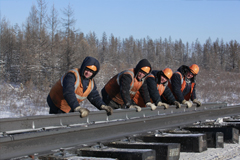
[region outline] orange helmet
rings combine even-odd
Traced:
[[[161,72],[163,72],[165,76],[169,79],[172,77],[173,73],[171,69],[170,68],[166,68]]]
[[[195,64],[193,64],[189,67],[191,71],[191,72],[196,75],[198,74],[199,70],[199,66]]]
[[[94,65],[90,65],[92,66],[87,66],[85,67],[93,71],[97,71],[97,67]]]
[[[151,68],[147,66],[146,67],[142,67],[141,70],[148,74],[150,72]]]

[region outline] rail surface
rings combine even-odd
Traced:
[[[217,108],[221,107],[225,107],[228,105],[225,103],[207,103],[202,106],[203,107],[196,107],[195,103],[192,108],[186,108],[186,105],[182,105],[182,107],[178,109],[175,108],[175,106],[171,106],[167,109],[160,108],[160,107],[153,111],[150,110],[150,108],[142,108],[142,112],[137,112],[133,109],[114,110],[114,111],[113,115],[109,116],[107,116],[105,111],[100,111],[90,112],[89,116],[86,118],[80,118],[79,113],[71,113],[65,114],[49,115],[33,116],[18,118],[8,118],[0,119],[0,134],[4,132],[16,130],[28,130],[47,127],[49,126],[62,127],[77,124],[96,123],[104,121],[113,121],[121,119],[126,120],[126,119],[130,119],[138,117],[143,117],[159,115],[164,115],[180,113],[194,111],[192,110],[196,111],[204,109],[208,109],[217,107]]]
[[[187,108],[183,105],[181,109],[176,109],[175,106],[171,106],[166,110],[159,108],[152,112],[149,108],[143,108],[142,112],[137,112],[134,110],[114,110],[113,115],[107,117],[105,111],[91,112],[87,118],[80,118],[79,113],[75,113],[55,115],[36,116],[32,117],[0,119],[0,141],[1,145],[0,152],[0,159],[6,159],[35,153],[48,151],[64,147],[68,147],[112,140],[126,136],[154,130],[171,128],[189,125],[198,121],[203,121],[207,119],[215,119],[219,117],[238,115],[240,114],[240,106],[229,106],[225,103],[209,103],[197,108],[195,104],[192,108]]]

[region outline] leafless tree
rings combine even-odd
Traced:
[[[65,17],[66,18],[62,18],[62,23],[65,30],[64,34],[65,34],[64,38],[65,44],[64,42],[65,48],[65,55],[62,60],[63,60],[65,68],[65,70],[67,70],[71,68],[71,57],[73,53],[73,50],[72,45],[74,42],[74,35],[76,31],[74,28],[74,27],[76,20],[74,17],[74,11],[69,2],[69,5],[62,11]]]

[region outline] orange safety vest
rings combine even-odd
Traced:
[[[139,91],[138,91],[133,99],[136,104],[141,107],[146,107],[145,103]],[[157,89],[159,93],[160,97],[162,95],[165,90],[166,87],[162,84],[157,84]],[[155,78],[154,75],[151,74],[147,76],[146,79],[149,77],[151,77]],[[153,103],[152,99],[150,99],[152,103]]]
[[[180,75],[181,81],[181,92],[183,92],[184,88],[185,90],[186,84],[185,78],[183,78],[181,73],[177,71],[178,72],[174,72]],[[194,84],[196,83],[192,82],[191,87],[191,91],[186,95],[184,97],[185,100],[189,100],[192,94],[194,86],[196,85]],[[176,99],[177,99],[177,95],[176,97],[175,93],[173,93],[172,88],[171,81],[169,80],[168,86],[171,90]]]
[[[120,91],[120,78],[121,78],[123,74],[127,74],[131,75],[132,79],[132,81],[130,85],[130,90],[129,90],[131,98],[131,99],[135,96],[136,92],[140,89],[144,82],[144,78],[142,81],[138,81],[134,76],[134,69],[133,68],[126,70],[116,75],[111,79],[108,82],[105,86],[105,90],[112,100],[121,105],[125,104],[121,96]]]
[[[67,113],[70,112],[71,108],[68,104],[66,100],[64,99],[63,92],[63,80],[66,74],[69,73],[74,73],[75,77],[76,77],[75,86],[75,93],[77,100],[79,103],[86,99],[89,94],[90,94],[94,87],[94,81],[90,79],[88,86],[85,92],[83,92],[83,86],[81,82],[81,78],[79,74],[79,70],[80,69],[76,68],[69,71],[60,78],[52,88],[50,91],[50,96],[52,100],[56,107],[60,108],[63,111]]]

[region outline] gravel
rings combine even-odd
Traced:
[[[224,143],[224,148],[208,148],[206,151],[199,153],[185,152],[181,152],[180,155],[180,160],[240,160],[240,144],[236,144]]]

